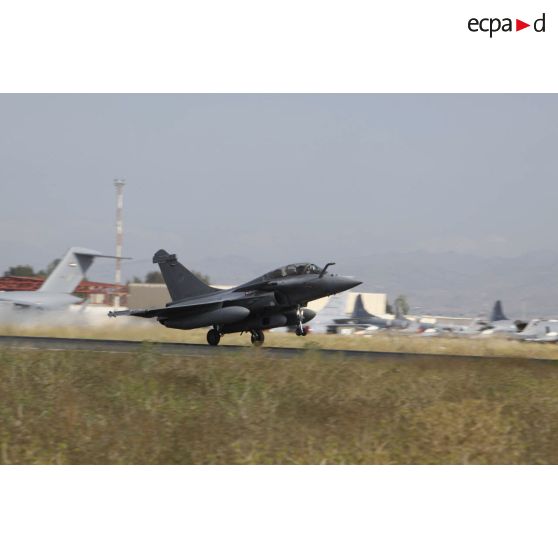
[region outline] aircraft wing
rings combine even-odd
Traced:
[[[115,317],[123,315],[148,318],[157,317],[169,317],[178,314],[198,312],[204,312],[216,309],[222,307],[222,302],[209,302],[206,300],[200,300],[198,301],[189,301],[175,305],[161,308],[145,309],[136,309],[117,311],[109,311],[108,316],[111,317]]]

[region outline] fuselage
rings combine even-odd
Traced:
[[[56,293],[37,291],[8,291],[6,292],[0,292],[0,303],[8,303],[20,308],[28,308],[42,310],[61,309],[82,301],[80,297],[64,293]]]
[[[519,339],[528,341],[549,342],[558,342],[558,320],[536,319],[532,319],[522,331],[517,333],[516,336]]]
[[[312,264],[291,264],[233,288],[171,302],[166,307],[178,309],[185,304],[184,311],[168,316],[158,317],[159,322],[168,327],[182,329],[190,329],[212,325],[218,326],[221,332],[226,333],[290,326],[307,322],[315,316],[315,312],[307,308],[302,308],[310,301],[347,290],[361,283],[351,278],[328,274],[323,274],[321,269]]]

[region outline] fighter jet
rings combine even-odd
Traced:
[[[20,291],[0,292],[0,303],[9,303],[15,308],[32,308],[40,310],[58,310],[66,308],[71,304],[84,302],[81,298],[71,294],[81,281],[96,257],[111,258],[115,257],[104,255],[97,251],[85,248],[71,247],[37,291]]]
[[[263,330],[286,326],[296,326],[296,335],[307,335],[303,325],[315,316],[315,312],[304,307],[309,301],[350,289],[361,283],[351,278],[326,273],[333,262],[328,263],[323,269],[312,263],[290,264],[267,273],[237,287],[226,289],[213,288],[194,276],[188,269],[178,262],[176,255],[161,249],[154,254],[153,262],[158,264],[172,300],[163,308],[117,311],[108,312],[109,317],[125,315],[147,318],[155,318],[165,327],[185,330],[210,326],[207,336],[208,345],[217,346],[224,334],[236,332],[250,332],[252,345],[261,345],[264,340]]]

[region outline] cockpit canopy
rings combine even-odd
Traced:
[[[287,265],[270,272],[264,275],[263,279],[267,280],[283,278],[284,277],[300,275],[311,274],[319,274],[322,270],[319,266],[309,263],[297,263]]]

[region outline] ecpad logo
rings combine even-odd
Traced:
[[[500,31],[505,32],[512,32],[513,30],[512,18],[484,18],[480,19],[472,18],[468,22],[468,29],[472,32],[488,32],[491,39],[493,34]],[[545,32],[545,13],[543,13],[541,17],[535,20],[533,24],[533,28],[535,32]],[[515,19],[515,31],[520,31],[528,27],[532,25],[519,19]]]

